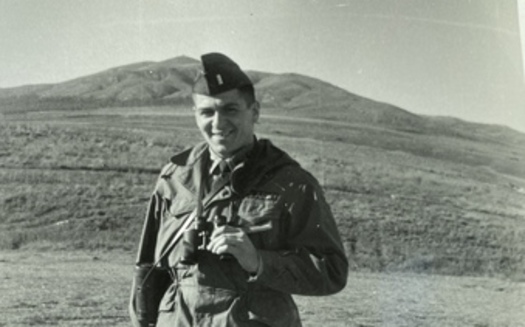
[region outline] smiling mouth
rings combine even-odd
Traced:
[[[212,133],[212,137],[225,138],[232,134],[232,131],[227,131],[229,132],[218,132]]]

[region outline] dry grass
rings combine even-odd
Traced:
[[[104,263],[97,257],[76,252],[40,253],[21,252],[13,253],[5,252],[0,255],[1,264],[0,283],[2,290],[2,296],[0,302],[1,311],[0,326],[129,326],[129,320],[125,311],[125,300],[130,278],[132,264],[124,265],[122,258],[126,256],[116,252],[111,258],[106,255]]]
[[[332,207],[354,271],[344,292],[332,297],[297,297],[305,326],[404,326],[462,326],[487,327],[524,326],[525,288],[525,212],[524,201],[525,175],[519,165],[525,158],[522,148],[477,140],[424,136],[367,127],[263,118],[263,123],[257,127],[261,136],[267,136],[295,157],[320,180]],[[172,153],[200,139],[191,117],[179,111],[176,116],[160,110],[157,115],[145,115],[140,107],[110,115],[100,109],[95,112],[30,114],[23,116],[6,116],[8,121],[0,124],[0,248],[0,326],[129,326],[127,303],[135,249],[147,200],[159,169]],[[480,277],[451,277],[432,274],[484,276]]]
[[[525,326],[525,284],[488,278],[455,277],[403,274],[351,273],[345,290],[337,295],[328,297],[298,297],[297,301],[305,327],[323,326],[330,327],[342,326],[361,327],[387,326],[392,327],[450,327],[455,326],[470,327],[488,327]],[[78,327],[85,326],[129,326],[127,307],[132,269],[133,256],[128,252],[101,252],[57,251],[49,253],[26,251],[0,251],[0,288],[2,292],[0,299],[0,326],[11,327],[50,326]]]
[[[524,195],[518,191],[525,186],[525,182],[514,162],[505,156],[510,152],[518,160],[525,160],[520,148],[474,140],[443,138],[391,131],[375,128],[310,120],[298,122],[265,118],[257,128],[260,136],[268,136],[277,144],[288,151],[317,176],[325,188],[343,237],[354,271],[406,271],[462,275],[504,276],[523,280],[525,268],[525,249],[522,241],[525,236],[525,218]],[[158,171],[171,154],[200,139],[191,117],[179,110],[169,117],[166,111],[144,116],[145,110],[134,109],[122,109],[110,115],[102,110],[79,113],[54,113],[8,116],[9,120],[1,125],[0,136],[4,141],[0,147],[0,249],[135,249],[146,204]]]

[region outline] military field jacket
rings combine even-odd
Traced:
[[[228,224],[250,230],[258,230],[253,226],[265,226],[261,231],[248,234],[261,256],[262,269],[257,276],[251,276],[233,259],[225,260],[219,256],[205,251],[199,253],[199,259],[197,265],[184,265],[179,262],[182,248],[178,243],[161,264],[172,269],[174,281],[161,301],[157,326],[264,326],[287,327],[301,326],[298,310],[290,294],[313,295],[326,295],[338,292],[346,285],[348,264],[337,228],[322,191],[316,179],[285,153],[266,140],[258,140],[245,161],[235,167],[227,182],[215,189],[211,189],[204,198],[203,215],[210,221],[217,216],[225,216]],[[197,205],[198,186],[206,172],[207,145],[202,143],[173,157],[170,163],[162,171],[151,199],[146,217],[139,247],[137,264],[155,262],[170,243],[170,238]]]

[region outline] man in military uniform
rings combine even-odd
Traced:
[[[230,58],[218,53],[202,55],[203,74],[193,86],[194,111],[197,125],[205,141],[172,157],[170,162],[162,171],[150,201],[140,244],[137,265],[156,263],[170,272],[171,281],[160,302],[156,326],[261,326],[290,327],[301,326],[299,314],[291,295],[329,295],[339,291],[346,285],[348,264],[335,222],[317,180],[288,155],[267,140],[257,139],[254,134],[254,124],[259,120],[260,108],[255,98],[253,84],[245,73]],[[204,238],[192,259],[185,259],[188,243],[196,242],[194,238],[185,236],[170,248],[170,242],[174,235],[188,219],[198,220],[206,231],[196,238]],[[130,311],[135,326],[142,326],[136,312],[136,306],[132,301]],[[200,207],[195,218],[195,207]]]

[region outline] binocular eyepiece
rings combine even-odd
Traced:
[[[197,217],[194,227],[185,231],[182,240],[183,249],[180,261],[182,264],[191,265],[198,263],[198,253],[201,251],[205,251],[209,242],[209,238],[213,229],[213,225],[218,227],[226,225],[227,221],[226,217],[222,216],[215,216],[213,222],[214,223],[207,222],[205,217]],[[230,255],[221,255],[221,260],[233,257]]]
[[[198,251],[205,250],[207,245],[209,236],[211,232],[211,229],[206,222],[198,218],[194,227],[185,231],[184,232],[182,240],[183,249],[181,257],[180,262],[187,265],[192,265],[197,263],[198,259]]]

